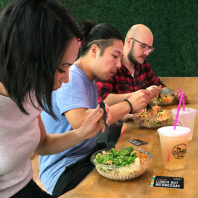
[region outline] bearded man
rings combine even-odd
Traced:
[[[120,102],[129,97],[136,91],[142,89],[146,89],[150,91],[150,99],[158,96],[161,90],[165,86],[158,76],[156,76],[152,69],[150,65],[146,60],[146,58],[149,54],[153,52],[154,49],[153,44],[153,34],[149,28],[142,24],[136,24],[131,27],[127,33],[125,38],[121,68],[118,68],[116,73],[110,80],[106,81],[96,81],[98,92],[98,102],[103,101],[110,106]],[[176,99],[179,100],[180,96],[179,92],[175,92]],[[188,101],[187,96],[184,94],[185,103]]]

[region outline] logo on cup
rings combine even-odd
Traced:
[[[185,144],[179,144],[175,146],[172,151],[173,156],[177,159],[183,159],[185,157],[187,149],[187,145]]]

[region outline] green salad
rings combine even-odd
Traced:
[[[111,165],[119,167],[129,165],[133,162],[134,162],[137,157],[137,155],[135,149],[132,147],[125,147],[127,148],[122,148],[124,149],[117,150],[114,148],[108,151],[103,151],[102,153],[98,153],[95,158],[94,162],[100,164],[107,165]]]

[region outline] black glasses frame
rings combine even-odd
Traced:
[[[137,42],[141,44],[141,46],[145,52],[148,48],[149,49],[149,53],[152,53],[153,52],[155,48],[152,46],[148,46],[148,45],[137,40],[133,38],[130,38]]]

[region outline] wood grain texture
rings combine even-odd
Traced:
[[[145,173],[141,176],[135,179],[129,181],[121,182],[114,181],[106,178],[102,176],[94,169],[76,188],[69,192],[61,196],[61,198],[93,198],[105,197],[118,198],[129,198],[133,197],[148,198],[153,198],[157,197],[164,198],[170,197],[179,198],[185,197],[193,198],[198,197],[197,185],[198,183],[198,114],[196,117],[194,131],[193,140],[188,143],[186,166],[185,169],[172,171],[166,170],[163,166],[162,161],[162,157],[159,138],[156,129],[148,129],[140,128],[133,122],[126,122],[125,125],[127,128],[125,133],[115,147],[119,148],[133,145],[127,141],[136,138],[140,139],[149,143],[150,144],[144,145],[139,147],[148,151],[152,153],[153,157],[152,161],[149,165]],[[182,91],[186,93],[189,99],[189,103],[185,106],[198,109],[198,96],[197,92],[198,88],[198,77],[164,77],[160,79],[170,88],[176,91],[180,87]],[[184,177],[184,189],[159,188],[150,186],[153,175],[163,176]],[[174,108],[177,108],[177,104],[169,106],[163,107],[170,110]]]

